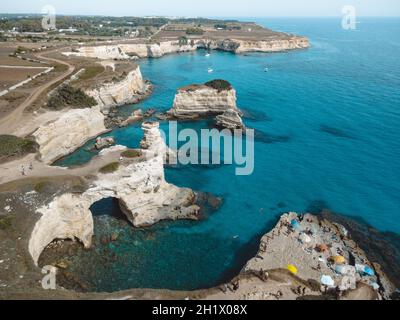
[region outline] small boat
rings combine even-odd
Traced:
[[[211,68],[208,68],[208,73],[211,73],[215,71]]]
[[[264,72],[268,72],[269,70],[269,68],[267,66],[264,70]]]
[[[206,52],[205,57],[210,57],[210,55],[211,54],[207,53]]]
[[[239,237],[239,235],[236,235],[232,238],[234,239],[238,239]]]

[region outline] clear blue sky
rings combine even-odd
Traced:
[[[43,6],[49,4],[54,6],[59,14],[67,14],[129,16],[162,15],[170,16],[235,17],[291,16],[341,16],[341,8],[345,5],[352,5],[356,7],[358,16],[400,16],[400,0],[42,0],[0,0],[0,13],[40,13]]]

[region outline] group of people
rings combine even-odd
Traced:
[[[26,176],[27,175],[27,171],[26,170],[32,171],[33,169],[33,163],[30,163],[28,167],[26,168],[23,164],[21,167],[21,172],[22,176]]]

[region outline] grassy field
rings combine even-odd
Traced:
[[[36,146],[34,142],[28,139],[20,138],[15,136],[9,135],[0,135],[0,161],[7,159],[11,157],[15,157],[22,156],[26,154],[36,152]]]

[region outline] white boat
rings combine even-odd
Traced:
[[[264,72],[268,72],[269,70],[269,68],[267,66],[264,70]]]
[[[210,55],[211,54],[207,53],[206,52],[205,57],[210,57]]]
[[[215,71],[211,68],[208,68],[208,73],[211,73]]]

